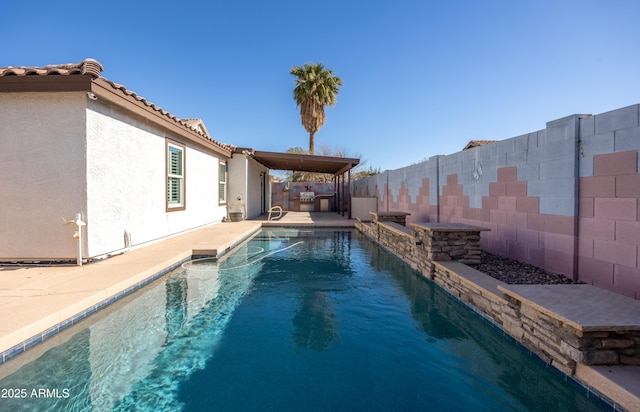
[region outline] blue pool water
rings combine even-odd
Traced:
[[[220,262],[206,260],[190,262],[159,281],[89,318],[86,322],[0,367],[0,411],[40,410],[258,411],[344,410],[365,411],[591,411],[606,410],[598,400],[546,366],[491,325],[379,247],[352,231],[300,231],[292,229],[274,229],[263,231]]]

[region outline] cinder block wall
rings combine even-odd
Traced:
[[[410,211],[407,222],[457,222],[487,227],[492,230],[482,235],[482,248],[489,252],[523,261],[640,300],[640,180],[638,152],[640,148],[640,104],[597,115],[574,115],[548,122],[545,129],[445,156],[434,156],[423,162],[356,181],[352,186],[353,196],[377,196],[379,211]]]

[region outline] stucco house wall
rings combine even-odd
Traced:
[[[247,177],[247,185],[248,189],[246,197],[247,201],[247,214],[248,218],[256,218],[262,213],[268,211],[270,207],[269,183],[268,179],[269,175],[269,169],[255,161],[251,159],[248,160]]]
[[[226,205],[219,202],[219,163],[231,157],[232,147],[211,140],[202,127],[196,130],[189,122],[179,119],[124,88],[99,76],[101,64],[89,59],[77,65],[48,66],[44,68],[0,68],[0,189],[5,193],[0,220],[0,261],[76,261],[78,246],[74,234],[78,227],[63,221],[74,219],[78,213],[86,224],[82,230],[82,258],[100,258],[186,231],[221,222],[226,215]],[[167,208],[167,141],[177,144],[184,149],[184,207]]]
[[[85,162],[85,122],[86,94],[69,92],[53,93],[0,93],[0,189],[3,194],[0,209],[0,257],[19,260],[37,258],[43,259],[74,258],[76,249],[73,225],[63,225],[62,218],[73,219],[76,213],[86,211],[87,205]]]
[[[250,156],[236,152],[228,162],[228,169],[230,185],[229,188],[229,212],[242,211],[244,218],[248,219],[255,218],[269,209],[270,205],[268,179],[269,173],[269,169],[256,161]]]
[[[226,214],[226,207],[218,205],[218,190],[219,158],[188,145],[185,152],[186,184],[186,210],[166,212],[166,141],[186,143],[178,137],[132,117],[117,107],[90,101],[87,113],[87,210],[88,256],[102,255],[126,248],[125,235],[130,237],[132,246],[151,241],[200,226],[221,221]]]

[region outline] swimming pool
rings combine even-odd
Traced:
[[[606,410],[603,404],[550,369],[472,311],[417,274],[391,254],[351,230],[329,231],[266,229],[220,261],[196,260],[102,311],[33,352],[23,354],[0,367],[0,410],[209,410],[466,410],[574,410],[587,411]],[[41,352],[41,356],[27,363],[27,358]]]

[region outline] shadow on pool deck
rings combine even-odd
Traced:
[[[0,308],[3,320],[0,324],[0,364],[22,352],[52,334],[58,325],[96,307],[135,285],[157,274],[166,272],[194,255],[221,255],[259,231],[262,226],[341,227],[354,227],[354,221],[337,213],[287,212],[282,217],[268,222],[266,213],[254,220],[220,223],[180,235],[103,260],[80,266],[0,266]],[[640,411],[640,366],[590,367],[581,365],[576,372],[577,377],[628,410]],[[615,308],[608,308],[611,313],[615,313]]]

